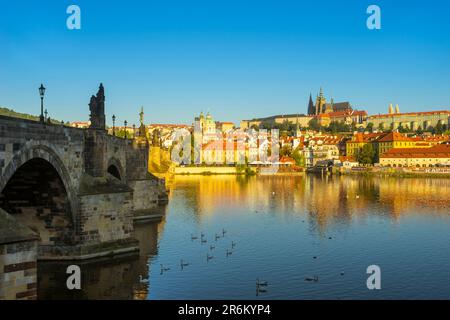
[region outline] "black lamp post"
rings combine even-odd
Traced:
[[[42,83],[41,86],[39,88],[39,92],[41,100],[41,105],[40,122],[43,123],[44,123],[45,120],[43,110],[43,101],[45,93],[46,88],[45,88]]]
[[[115,124],[116,116],[114,115],[112,116],[113,126],[113,131],[112,129],[113,133],[112,131],[113,136],[115,136]]]
[[[126,120],[124,121],[125,135],[125,139],[127,139],[127,124],[128,124]]]
[[[135,136],[135,132],[136,128],[135,124],[133,124],[133,139]]]
[[[48,118],[48,113],[47,109],[45,109],[44,114],[45,115],[44,120],[47,120]]]

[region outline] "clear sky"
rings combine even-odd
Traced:
[[[253,1],[237,0],[160,0],[96,1],[92,0],[52,1],[0,1],[0,105],[33,114],[39,114],[38,88],[41,82],[47,87],[45,103],[51,117],[71,121],[88,119],[88,104],[90,95],[96,93],[99,83],[104,82],[107,102],[107,120],[114,112],[121,123],[125,118],[130,124],[138,122],[140,105],[145,107],[147,123],[191,123],[195,113],[210,111],[216,120],[233,121],[276,114],[305,113],[309,94],[317,95],[321,85],[328,100],[332,96],[335,102],[349,100],[356,108],[363,108],[372,113],[386,113],[389,103],[399,104],[402,111],[414,111],[450,108],[450,2],[445,0],[410,1],[392,0]],[[369,30],[366,26],[366,9],[371,4],[380,5],[382,15],[382,30]],[[67,6],[77,4],[81,9],[81,30],[67,30]]]

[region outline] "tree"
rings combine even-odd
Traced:
[[[286,156],[290,157],[292,153],[292,146],[288,144],[284,145],[283,145],[280,151],[280,156]]]
[[[365,145],[357,151],[356,155],[356,159],[359,163],[364,164],[373,164],[375,161],[375,151],[371,143]]]
[[[274,123],[275,125],[274,121],[266,120],[265,120],[260,124],[259,128],[269,130],[273,128],[274,128]]]
[[[294,152],[292,154],[292,158],[296,161],[296,165],[302,167],[306,166],[305,165],[305,158],[303,154],[299,148],[296,148]]]
[[[423,130],[421,126],[420,125],[416,131],[416,134],[420,135],[423,134]]]
[[[321,131],[321,127],[318,120],[315,118],[311,119],[308,123],[310,131],[311,130],[317,131]]]
[[[402,133],[406,133],[410,131],[409,130],[401,125],[399,125],[398,129],[397,127],[398,132]]]
[[[371,122],[369,122],[366,127],[366,129],[367,131],[372,133],[373,131],[374,124]]]
[[[444,130],[443,126],[441,122],[438,122],[434,129],[432,129],[432,133],[434,134],[438,134],[439,135],[443,133],[444,131]]]
[[[351,130],[349,125],[342,121],[332,121],[326,130],[327,131],[333,133],[349,132]]]

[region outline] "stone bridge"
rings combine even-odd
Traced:
[[[124,139],[108,134],[106,130],[104,108],[104,90],[102,84],[96,96],[92,96],[90,105],[91,117],[91,128],[82,129],[42,122],[0,116],[0,211],[6,212],[19,224],[32,230],[38,239],[37,259],[50,260],[76,260],[116,254],[138,250],[138,244],[132,235],[134,228],[133,221],[136,216],[145,216],[151,214],[156,207],[167,201],[164,181],[158,179],[148,172],[149,144],[144,134],[133,139]],[[146,132],[142,122],[140,132]]]

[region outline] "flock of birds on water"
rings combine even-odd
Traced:
[[[261,280],[258,277],[256,280],[256,297],[267,292],[269,284],[267,281]],[[206,263],[215,258],[210,252],[214,251],[216,247],[213,242],[209,247],[209,252],[206,253]],[[235,241],[231,241],[231,248],[226,250],[225,255],[227,258],[232,255],[235,248],[237,244]],[[319,282],[319,277],[316,275],[312,276],[308,276],[303,279],[307,282],[312,282],[316,283]],[[214,237],[216,243],[220,238],[224,238],[227,232],[225,229],[222,229],[221,235],[216,233]],[[182,271],[191,264],[187,261],[180,259],[180,270]],[[170,267],[167,267],[160,263],[160,274],[162,275],[166,272],[171,270]],[[200,244],[202,245],[208,243],[205,234],[201,231],[200,238]],[[150,279],[144,279],[140,275],[140,283],[148,283]],[[198,236],[191,234],[191,241],[199,240]],[[317,256],[313,256],[314,260],[318,258]],[[343,276],[345,272],[341,272],[340,275]],[[328,239],[332,240],[332,237],[328,237]],[[305,222],[304,220],[301,222]]]

